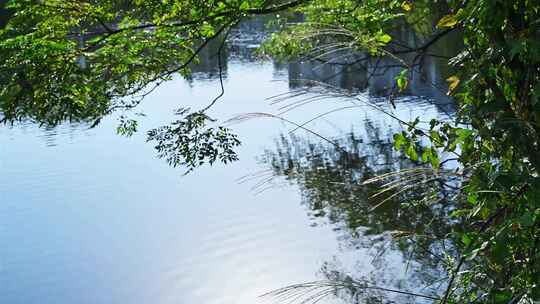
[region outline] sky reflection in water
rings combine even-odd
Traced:
[[[191,80],[176,80],[165,85],[149,97],[138,110],[147,115],[140,118],[140,132],[130,139],[114,135],[117,122],[112,116],[94,129],[71,125],[45,130],[26,124],[0,128],[0,273],[0,303],[80,303],[254,303],[265,292],[290,284],[343,275],[362,277],[372,272],[382,274],[378,282],[410,289],[425,278],[410,279],[416,272],[404,272],[408,268],[403,249],[396,245],[388,247],[381,260],[373,259],[380,253],[376,247],[390,240],[387,231],[414,224],[401,216],[396,223],[396,208],[385,209],[373,217],[362,218],[361,204],[355,206],[356,196],[364,195],[360,189],[324,188],[335,177],[338,183],[354,184],[363,168],[360,151],[351,150],[348,160],[338,160],[339,153],[321,145],[319,139],[298,130],[292,138],[286,135],[292,127],[277,120],[261,118],[232,126],[244,144],[239,150],[240,161],[227,166],[217,165],[211,168],[202,168],[187,176],[156,158],[151,145],[145,142],[145,131],[173,120],[173,109],[188,105],[202,107],[220,91],[211,61],[207,66],[200,66]],[[309,65],[285,66],[251,61],[241,54],[246,48],[239,48],[227,65],[224,98],[208,113],[222,121],[246,112],[278,112],[279,105],[271,105],[265,98],[293,89],[298,85],[287,80],[308,77],[326,77],[336,70],[321,70],[322,75],[305,75],[305,71],[314,71]],[[381,145],[387,140],[385,136],[400,126],[367,106],[333,113],[308,125],[325,137],[340,139],[347,144],[360,138],[368,145],[367,124],[380,132]],[[451,110],[444,99],[437,105],[424,98],[398,100],[396,112],[403,119],[422,117],[446,117]],[[300,122],[341,105],[348,101],[327,100],[310,104],[286,114],[289,119]],[[290,181],[262,189],[253,178],[241,184],[239,178],[270,169],[275,182],[287,175]],[[412,267],[435,275],[438,265],[422,264],[421,256]],[[305,150],[322,148],[323,158],[306,158]],[[279,151],[284,152],[275,159],[292,167],[268,166]],[[393,75],[370,84],[387,83]],[[342,80],[337,85],[349,86],[349,82]],[[400,297],[400,303],[411,299]],[[353,84],[360,80],[349,77]],[[375,293],[373,303],[378,303]]]

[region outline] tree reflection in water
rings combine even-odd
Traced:
[[[451,222],[449,215],[453,208],[445,199],[453,190],[445,185],[443,176],[409,160],[394,150],[391,139],[394,130],[384,130],[367,119],[363,133],[353,131],[337,141],[337,146],[292,135],[282,135],[278,141],[276,150],[267,150],[261,160],[269,165],[274,176],[272,182],[283,179],[298,186],[303,198],[303,203],[314,223],[332,225],[339,235],[339,239],[344,251],[358,252],[354,275],[345,271],[338,258],[323,264],[321,271],[326,280],[312,285],[295,285],[276,291],[273,295],[280,299],[295,299],[299,302],[314,302],[321,298],[332,294],[353,303],[404,303],[433,302],[444,285],[446,276],[445,254],[453,254],[453,245],[447,234],[453,229],[459,229],[459,223]],[[383,179],[368,184],[364,181],[395,171],[407,172],[397,178]],[[406,293],[418,293],[432,298],[414,296]],[[403,276],[395,270],[402,267]],[[390,190],[381,193],[382,188]]]

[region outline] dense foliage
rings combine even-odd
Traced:
[[[133,108],[147,92],[176,73],[188,74],[190,64],[211,40],[222,39],[230,28],[246,17],[294,10],[303,15],[304,23],[289,24],[286,17],[279,19],[280,31],[270,38],[262,51],[277,57],[311,56],[324,61],[329,51],[345,48],[364,54],[358,61],[387,56],[403,69],[396,75],[396,84],[391,97],[406,90],[412,76],[421,72],[423,60],[428,56],[446,60],[455,72],[448,79],[448,94],[453,95],[459,110],[454,123],[434,121],[426,125],[418,121],[403,123],[403,131],[394,136],[396,148],[416,162],[423,162],[442,174],[451,158],[458,162],[452,175],[460,177],[459,194],[452,198],[459,207],[451,214],[467,224],[466,230],[453,231],[453,237],[460,240],[462,254],[451,259],[447,290],[439,296],[442,303],[529,303],[540,298],[540,140],[540,2],[533,0],[449,0],[445,1],[361,0],[265,1],[261,0],[201,0],[107,1],[12,0],[7,5],[9,21],[0,31],[0,121],[30,120],[47,125],[54,125],[66,120],[95,122],[112,111]],[[185,131],[192,132],[205,116],[203,110],[192,116],[192,122],[178,122],[173,126],[150,133],[164,153],[177,148],[186,149],[174,155],[173,163],[195,166],[205,151],[193,151],[186,142]],[[462,37],[461,51],[450,58],[432,52],[432,48],[444,37],[459,32]],[[222,147],[226,161],[235,159],[231,148],[238,144],[225,128],[203,135],[217,143],[223,138],[231,143]],[[414,28],[417,34],[414,44],[399,39],[399,30],[406,26]],[[220,150],[203,144],[192,147],[209,151],[213,160],[217,159]],[[120,129],[127,133],[137,125],[131,123]]]
[[[540,253],[539,249],[540,237],[539,131],[540,47],[539,32],[540,4],[534,1],[449,1],[443,4],[444,11],[426,11],[430,1],[317,1],[303,10],[308,22],[290,27],[282,34],[276,34],[268,47],[271,53],[289,49],[302,53],[333,42],[345,41],[367,51],[373,56],[384,54],[390,56],[408,53],[415,54],[412,58],[399,57],[395,60],[403,65],[403,72],[396,76],[397,91],[405,89],[418,61],[424,56],[431,56],[430,47],[442,36],[458,29],[462,34],[464,45],[461,52],[447,61],[454,67],[455,75],[448,78],[450,94],[454,95],[460,113],[453,124],[434,121],[424,128],[418,122],[404,123],[405,131],[394,136],[396,148],[400,149],[413,160],[428,162],[436,169],[441,169],[441,159],[457,158],[459,165],[455,173],[463,177],[460,195],[454,199],[463,204],[452,216],[465,219],[469,225],[465,232],[454,232],[463,244],[462,255],[453,262],[447,290],[441,297],[441,302],[456,302],[516,303],[540,299]],[[428,23],[430,27],[421,26],[428,35],[420,45],[409,46],[393,41],[391,37],[395,27],[411,21],[415,25]]]

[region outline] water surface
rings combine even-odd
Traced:
[[[145,142],[145,131],[174,120],[173,110],[182,106],[203,107],[220,92],[215,63],[207,60],[189,80],[177,79],[165,85],[148,97],[137,111],[146,115],[139,117],[140,131],[130,139],[115,135],[116,119],[110,116],[95,128],[67,124],[48,131],[31,124],[0,127],[0,303],[108,304],[185,303],[257,303],[259,295],[285,285],[327,278],[342,274],[360,277],[381,274],[380,283],[413,290],[422,278],[411,280],[411,267],[426,267],[426,273],[436,273],[437,268],[414,261],[409,263],[402,249],[390,246],[384,253],[384,259],[374,259],[381,254],[373,240],[388,241],[390,227],[383,224],[374,230],[369,225],[379,225],[379,219],[366,223],[360,217],[356,226],[351,228],[339,207],[331,218],[323,206],[314,206],[304,179],[287,178],[280,168],[273,170],[268,156],[282,151],[285,141],[297,146],[280,158],[298,168],[310,162],[304,149],[325,143],[317,137],[300,130],[290,136],[291,125],[272,118],[255,119],[231,126],[243,142],[238,151],[241,160],[232,164],[201,168],[183,177],[183,169],[169,167],[164,161],[156,158],[151,144]],[[300,78],[324,79],[339,71],[334,68],[318,69],[308,63],[285,65],[256,61],[250,56],[248,39],[236,52],[233,46],[225,71],[225,95],[209,113],[222,121],[243,113],[254,112],[279,113],[281,104],[273,104],[265,98],[296,89]],[[370,140],[366,122],[380,131],[382,140],[401,126],[384,115],[366,106],[332,113],[308,125],[322,136],[343,141],[353,134],[367,144]],[[410,92],[420,96],[403,98],[397,101],[395,112],[404,119],[436,117],[448,117],[448,100],[434,95],[432,86],[424,85],[425,90]],[[326,100],[312,103],[287,113],[287,119],[300,122],[350,102],[346,100]],[[367,87],[374,91],[392,81],[393,75],[372,79]],[[346,88],[363,80],[353,75],[331,84]],[[327,200],[336,200],[351,195],[341,190],[337,193],[328,192]],[[336,164],[322,162],[319,170],[338,168]],[[354,173],[354,161],[338,171]],[[337,174],[333,182],[342,183],[345,176]],[[410,297],[401,296],[401,301],[413,301]],[[386,215],[387,222],[393,220],[391,213]]]

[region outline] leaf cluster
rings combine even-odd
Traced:
[[[188,173],[198,167],[207,163],[211,165],[217,160],[225,164],[239,159],[234,149],[240,145],[239,138],[227,128],[221,126],[213,127],[207,126],[212,120],[206,115],[200,112],[188,113],[188,110],[180,110],[177,114],[185,117],[169,124],[149,131],[147,141],[155,142],[155,148],[158,153],[158,157],[166,159],[169,164],[174,167],[180,166],[186,168]]]

